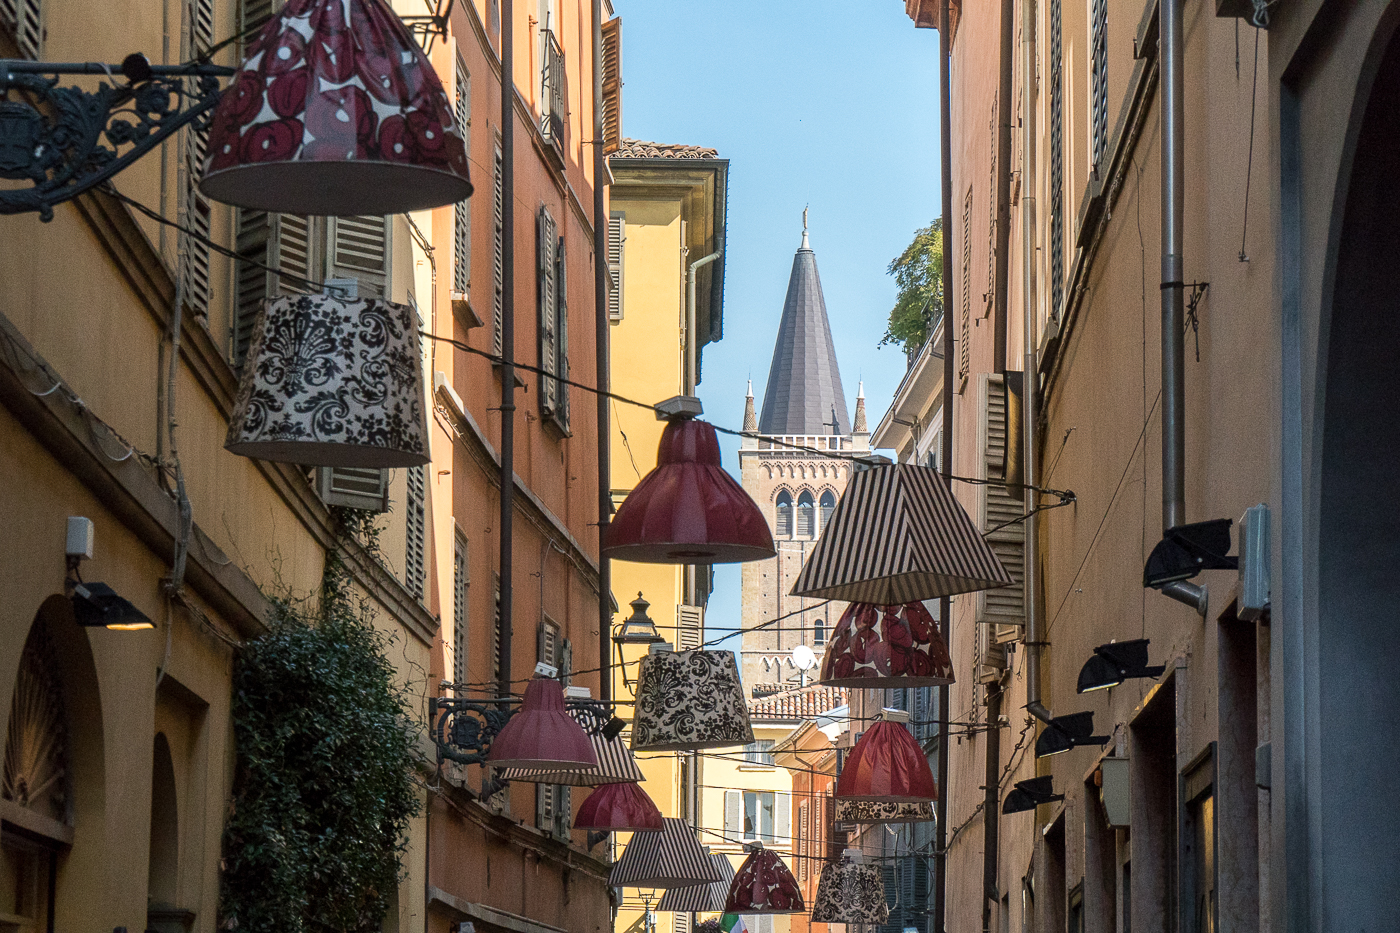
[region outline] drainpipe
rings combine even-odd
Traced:
[[[952,250],[947,243],[952,231],[952,193],[950,0],[941,0],[939,18],[940,117],[940,142],[943,251],[941,272],[943,305],[942,313],[943,349],[942,435],[940,462],[945,483],[951,488],[953,444],[953,388],[955,355],[952,320]],[[945,933],[946,915],[948,776],[950,688],[946,685],[938,687],[938,740],[936,821],[935,825],[932,933]],[[951,646],[951,599],[945,596],[940,601],[940,625],[945,643]]]
[[[997,109],[997,172],[996,235],[994,269],[994,343],[993,368],[995,373],[1004,374],[1006,370],[1008,319],[1009,250],[1010,230],[1011,122],[1012,81],[1014,64],[1013,53],[1014,33],[1013,24],[1015,0],[1001,0],[1000,25],[1000,70]]]
[[[610,322],[608,310],[608,294],[610,279],[608,264],[610,227],[604,182],[608,175],[607,158],[605,153],[602,96],[602,0],[593,0],[593,46],[594,134],[593,163],[594,265],[596,373],[595,383],[601,391],[596,395],[597,411],[597,439],[599,557],[599,610],[598,621],[600,684],[599,699],[605,703],[611,700],[611,643],[612,607],[610,560],[602,554],[612,511],[610,484],[610,421],[609,400],[606,394],[610,387]]]
[[[1164,533],[1185,522],[1184,459],[1185,436],[1184,413],[1184,285],[1183,281],[1184,145],[1184,88],[1183,75],[1182,0],[1160,0],[1159,14],[1162,102],[1161,198],[1162,208],[1161,232],[1162,402],[1162,484]],[[1207,593],[1204,587],[1181,580],[1161,587],[1163,594],[1191,606],[1203,615]]]
[[[500,601],[499,640],[500,670],[498,674],[497,695],[504,698],[510,696],[512,660],[512,604],[513,482],[515,387],[513,306],[514,302],[514,257],[513,252],[514,210],[513,184],[514,122],[514,97],[513,0],[501,0],[501,58],[502,62],[501,99],[502,183],[503,190],[502,315],[501,413],[499,547]]]
[[[696,339],[697,297],[696,272],[698,268],[718,260],[722,255],[722,250],[717,250],[689,264],[687,272],[686,336],[687,351],[686,388],[685,394],[694,396],[698,380],[698,344]]]

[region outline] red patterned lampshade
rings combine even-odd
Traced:
[[[431,64],[386,0],[289,0],[248,46],[247,57],[214,111],[201,190],[216,200],[256,210],[318,215],[387,215],[460,202],[472,193],[462,131],[454,122],[453,108]]]
[[[902,605],[878,606],[867,603],[851,603],[841,616],[825,653],[820,680],[827,685],[864,688],[926,687],[952,684],[955,680],[948,649],[933,618],[920,601]]]
[[[776,555],[767,521],[755,503],[721,466],[721,454],[714,426],[701,421],[676,418],[667,423],[658,448],[658,465],[640,481],[622,503],[608,527],[604,555],[613,559],[648,563],[707,564],[760,560]]]
[[[662,814],[646,792],[636,782],[604,784],[593,791],[580,807],[573,828],[606,831],[646,832],[661,831],[664,827]]]
[[[565,710],[563,686],[559,681],[549,678],[535,678],[527,686],[522,706],[491,743],[487,762],[498,768],[547,768],[555,770],[580,769],[597,769],[598,759],[588,734]]]
[[[937,800],[938,791],[926,758],[904,723],[887,718],[874,724],[861,737],[847,758],[838,780],[836,797],[848,799],[905,803]]]
[[[754,849],[738,871],[731,885],[724,909],[728,914],[780,914],[805,912],[805,906],[799,885],[791,872],[776,852],[759,846]]]

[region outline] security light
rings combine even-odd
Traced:
[[[1053,793],[1053,778],[1047,775],[1023,781],[1016,782],[1014,789],[1008,794],[1003,803],[1002,813],[1007,814],[1030,811],[1040,805],[1064,799],[1064,795]]]
[[[1035,753],[1037,758],[1068,752],[1072,748],[1094,744],[1100,746],[1106,743],[1110,737],[1093,735],[1093,712],[1086,711],[1053,718],[1042,732],[1036,742]]]
[[[1228,555],[1231,546],[1230,535],[1231,519],[1217,519],[1203,522],[1184,524],[1168,530],[1149,556],[1144,572],[1144,586],[1159,588],[1170,583],[1189,579],[1206,569],[1237,569],[1238,562],[1236,557]]]
[[[130,602],[121,597],[109,586],[101,582],[84,583],[74,583],[71,599],[76,620],[81,625],[89,627],[104,627],[111,630],[124,631],[134,631],[154,628],[154,623]]]
[[[1081,694],[1088,692],[1117,686],[1127,679],[1140,678],[1157,678],[1165,671],[1165,666],[1148,666],[1148,651],[1149,639],[1135,639],[1098,646],[1094,650],[1094,654],[1083,667],[1078,678],[1077,692]]]

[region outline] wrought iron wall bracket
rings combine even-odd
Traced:
[[[438,750],[439,762],[447,760],[467,765],[486,763],[491,743],[518,709],[519,698],[474,699],[451,697],[437,697],[432,700],[433,723],[432,734]],[[613,718],[610,706],[602,701],[582,699],[568,699],[565,707],[590,735],[601,735]]]
[[[133,54],[120,65],[96,63],[61,64],[0,59],[0,180],[27,182],[27,187],[0,187],[0,215],[37,212],[45,223],[52,219],[54,206],[77,197],[112,178],[187,125],[199,131],[208,127],[210,116],[222,93],[218,78],[233,76],[234,68],[204,64],[152,66],[143,55]],[[57,86],[62,75],[106,75],[114,83],[100,82],[96,91]]]

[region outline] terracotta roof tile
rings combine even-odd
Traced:
[[[750,716],[754,719],[795,719],[810,718],[844,705],[848,703],[848,692],[842,688],[813,685],[788,690],[759,699],[750,701]]]
[[[668,144],[624,138],[619,149],[612,154],[612,158],[661,159],[711,159],[719,157],[716,149],[682,144]]]

